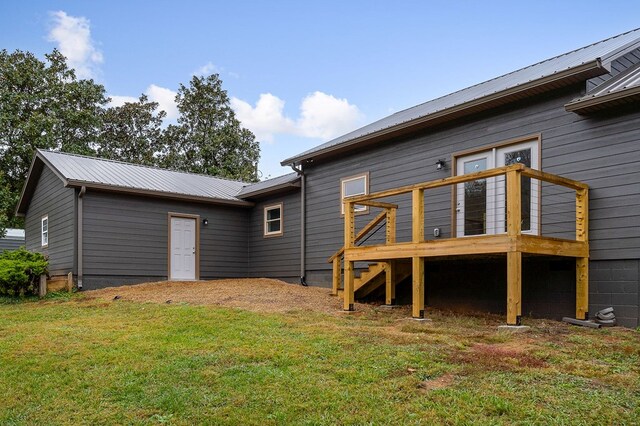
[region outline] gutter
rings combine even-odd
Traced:
[[[77,286],[80,291],[83,287],[83,198],[86,192],[86,186],[82,186],[78,193],[77,214]]]
[[[301,182],[301,230],[300,253],[301,256],[300,261],[300,284],[304,286],[308,285],[306,281],[306,177],[300,164],[300,168],[296,168],[294,163],[289,165],[300,176]]]

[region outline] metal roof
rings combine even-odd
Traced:
[[[247,183],[215,177],[175,171],[79,155],[37,150],[17,209],[17,213],[25,213],[27,201],[35,187],[32,177],[33,171],[41,169],[44,162],[62,180],[65,186],[91,188],[172,198],[251,206],[249,202],[239,199],[236,196]]]
[[[25,230],[23,229],[7,228],[6,231],[4,239],[19,240],[24,240],[25,238]]]
[[[238,194],[238,198],[248,198],[273,192],[286,188],[297,187],[297,183],[300,178],[297,173],[293,172],[285,175],[280,176],[245,186],[241,190]]]
[[[640,64],[636,64],[600,85],[595,88],[582,97],[575,99],[564,106],[569,111],[580,113],[586,113],[596,111],[608,107],[629,103],[640,99]]]
[[[283,165],[296,163],[352,146],[377,137],[382,137],[397,128],[408,127],[419,122],[426,122],[429,118],[450,119],[460,117],[464,112],[468,113],[479,111],[481,106],[493,101],[495,106],[500,98],[503,104],[509,101],[521,98],[528,94],[541,93],[543,89],[539,86],[543,83],[559,87],[559,78],[565,78],[568,83],[578,82],[577,77],[586,79],[609,71],[612,60],[640,45],[640,28],[630,31],[498,77],[396,113],[295,156],[281,161]],[[530,92],[524,93],[525,88]]]

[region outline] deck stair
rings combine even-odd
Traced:
[[[373,292],[378,289],[386,283],[386,271],[389,264],[385,262],[378,263],[369,264],[369,268],[363,271],[360,276],[354,279],[354,284],[356,296],[358,298],[363,298],[369,295]],[[395,273],[395,283],[399,283],[411,275],[411,264],[399,263],[398,262]]]

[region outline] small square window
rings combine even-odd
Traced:
[[[41,243],[42,247],[44,247],[48,246],[49,227],[48,220],[48,216],[44,216],[41,220]]]
[[[369,192],[369,177],[368,172],[360,175],[345,178],[341,179],[341,214],[344,214],[344,210],[345,206],[344,202],[344,198],[359,195],[367,195]],[[368,207],[364,206],[356,205],[354,209],[356,213],[361,212],[359,213],[368,212]]]
[[[264,209],[264,236],[279,236],[283,234],[283,207],[282,203],[274,205],[266,206]]]

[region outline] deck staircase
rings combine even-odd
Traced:
[[[361,271],[359,276],[354,279],[355,297],[358,299],[362,299],[370,295],[379,290],[383,290],[386,283],[386,272],[388,265],[385,261],[378,263],[370,263],[367,269]],[[397,262],[396,266],[394,283],[399,283],[411,276],[411,263]],[[336,295],[343,296],[343,288],[339,288]]]

